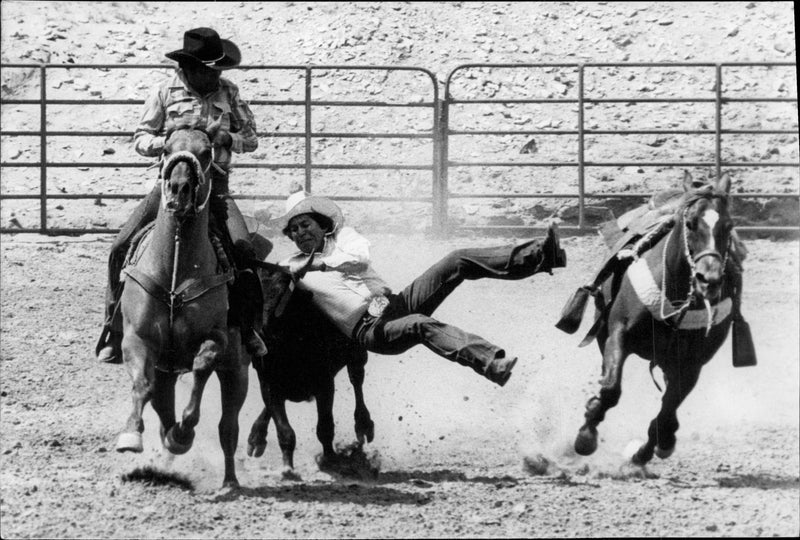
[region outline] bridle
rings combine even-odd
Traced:
[[[212,159],[204,169],[198,158],[191,151],[181,150],[173,153],[166,157],[162,163],[160,176],[162,197],[161,196],[162,205],[166,211],[175,211],[167,207],[167,184],[170,180],[171,172],[178,163],[183,162],[188,163],[192,169],[197,179],[197,184],[193,186],[194,196],[194,202],[191,214],[194,215],[200,214],[205,208],[208,203],[213,186],[213,179],[212,175],[208,174],[213,160],[213,153]],[[209,184],[203,202],[197,205],[197,188],[205,185],[207,180]]]
[[[172,171],[177,164],[183,162],[189,165],[197,179],[197,184],[193,185],[194,197],[193,206],[190,215],[196,215],[202,212],[208,203],[213,186],[213,177],[210,173],[211,166],[215,164],[215,153],[214,148],[210,143],[211,139],[205,131],[187,126],[183,126],[170,131],[166,137],[167,141],[176,130],[189,129],[203,133],[209,142],[212,154],[208,164],[204,167],[198,158],[193,152],[186,150],[179,150],[166,156],[162,154],[159,174],[162,195],[161,199],[163,208],[168,211],[174,211],[167,207],[167,184],[170,179]],[[207,181],[209,185],[203,200],[199,205],[197,199],[197,188],[204,186]]]
[[[670,313],[665,312],[665,307],[668,303],[675,306],[673,302],[669,301],[666,296],[667,274],[667,247],[675,230],[671,230],[668,238],[664,243],[662,250],[661,316],[665,321],[670,317],[683,315],[692,305],[697,293],[695,283],[698,278],[697,263],[704,257],[712,257],[720,261],[722,269],[722,276],[724,276],[728,258],[731,248],[731,239],[729,235],[723,256],[716,248],[707,248],[694,255],[691,251],[688,232],[688,212],[695,202],[702,199],[708,200],[720,196],[713,194],[713,189],[709,186],[687,202],[681,213],[683,255],[690,269],[689,278],[688,294],[684,300],[678,304],[676,309]],[[706,330],[707,335],[712,319],[710,302],[703,296],[704,305],[709,316],[709,324]]]

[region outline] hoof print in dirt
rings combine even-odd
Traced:
[[[557,468],[555,466],[553,462],[541,454],[537,453],[538,454],[526,455],[523,459],[523,467],[526,472],[532,475],[539,476],[551,475],[555,473]]]
[[[334,456],[326,456],[322,454],[318,454],[315,459],[320,470],[331,475],[348,479],[357,479],[367,481],[377,480],[380,470],[380,460],[377,452],[364,452],[361,444],[356,442],[343,446],[337,445]]]

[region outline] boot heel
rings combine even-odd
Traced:
[[[586,287],[580,287],[573,294],[563,308],[560,319],[555,326],[566,333],[573,334],[579,329],[588,299],[591,293]]]

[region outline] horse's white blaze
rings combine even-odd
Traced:
[[[713,231],[716,224],[719,220],[719,215],[717,211],[712,209],[707,209],[703,214],[702,218],[704,222],[708,225],[709,229],[712,233],[710,236],[710,249],[716,249],[714,236],[713,235]]]

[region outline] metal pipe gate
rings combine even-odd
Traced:
[[[453,69],[446,78],[443,99],[439,99],[437,77],[428,70],[416,67],[331,65],[327,66],[291,66],[269,65],[241,66],[238,70],[300,70],[305,74],[304,100],[248,100],[251,105],[303,107],[304,113],[304,130],[296,132],[259,132],[258,136],[302,138],[305,144],[303,164],[235,161],[233,169],[303,169],[306,190],[312,190],[313,170],[349,169],[390,170],[431,170],[431,196],[411,200],[432,204],[432,232],[441,233],[453,230],[449,220],[448,200],[460,198],[578,198],[578,230],[586,230],[586,198],[623,197],[647,198],[651,193],[619,193],[609,194],[586,192],[586,168],[603,166],[706,167],[715,169],[718,175],[723,167],[777,167],[800,168],[799,162],[727,162],[722,160],[722,136],[733,134],[798,134],[798,129],[724,129],[722,123],[722,106],[738,102],[757,103],[778,102],[797,103],[797,97],[729,97],[723,94],[723,69],[738,67],[796,67],[795,63],[634,63],[486,64],[464,64]],[[69,193],[48,193],[48,169],[65,167],[130,168],[147,168],[150,162],[48,162],[47,137],[130,137],[130,131],[52,131],[47,129],[48,105],[120,105],[141,106],[144,101],[132,99],[121,100],[49,99],[47,93],[47,70],[88,68],[93,69],[157,70],[172,69],[171,65],[138,65],[116,64],[103,65],[55,64],[4,64],[3,68],[37,70],[40,80],[39,99],[2,99],[1,105],[39,105],[40,129],[28,131],[0,129],[0,137],[39,136],[40,154],[37,162],[0,162],[0,170],[11,167],[39,168],[39,194],[9,194],[0,189],[0,200],[38,199],[40,206],[39,226],[35,228],[0,227],[0,233],[76,234],[111,233],[117,229],[103,228],[66,229],[48,226],[47,209],[48,201],[63,199],[140,199],[144,193],[91,194]],[[591,98],[584,87],[587,70],[608,68],[677,68],[682,67],[715,69],[715,97],[647,98],[635,97]],[[531,68],[568,69],[576,73],[577,96],[561,99],[474,99],[453,97],[451,87],[455,76],[471,69],[505,69],[518,70]],[[315,72],[372,70],[416,72],[431,81],[430,101],[417,102],[343,101],[314,100],[312,82]],[[652,162],[630,161],[599,162],[586,160],[586,135],[629,135],[715,135],[715,161],[676,162],[668,161]],[[587,105],[604,103],[713,103],[715,108],[715,125],[713,129],[686,130],[658,129],[622,130],[589,129],[585,124],[584,112]],[[452,138],[461,135],[568,135],[577,137],[577,160],[568,162],[502,161],[454,161],[449,158]],[[463,167],[575,167],[577,175],[577,193],[457,193],[449,189],[449,171]],[[450,128],[452,107],[489,104],[517,104],[544,103],[577,106],[575,129],[499,130],[455,130]],[[330,164],[312,162],[311,139],[324,138],[386,138],[431,140],[431,159],[429,164]],[[388,133],[354,132],[315,132],[312,128],[312,107],[419,107],[431,110],[432,128],[429,133],[394,132]],[[777,193],[748,192],[736,193],[733,197],[788,198],[800,200],[799,193]],[[375,201],[409,201],[399,197],[339,197],[338,200]],[[261,193],[251,197],[267,200],[284,198],[285,194]],[[758,227],[753,230],[797,231],[799,227]],[[499,227],[481,226],[482,230],[530,228],[507,226]]]

